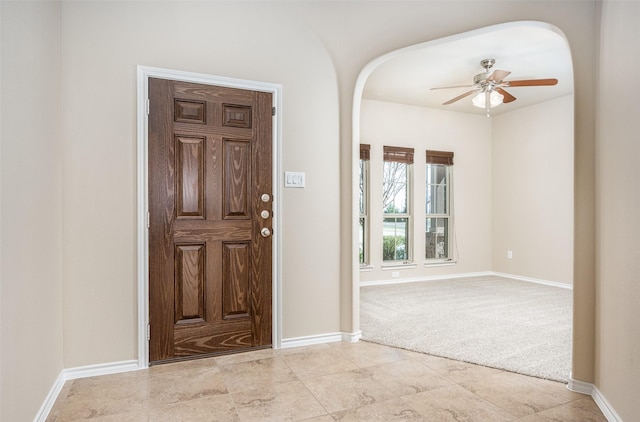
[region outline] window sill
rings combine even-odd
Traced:
[[[385,271],[401,269],[410,269],[418,267],[416,266],[418,265],[413,262],[408,262],[404,263],[400,262],[395,263],[387,264],[381,266],[381,270]]]
[[[453,260],[443,260],[441,261],[434,261],[426,262],[424,263],[424,267],[431,267],[448,266],[452,266],[457,264],[457,261]]]
[[[372,271],[373,267],[370,265],[361,265],[359,268],[360,271],[363,272],[368,272]]]

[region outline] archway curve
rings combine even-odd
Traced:
[[[466,32],[413,45],[393,51],[378,57],[367,64],[361,71],[356,81],[354,90],[352,116],[352,179],[353,183],[352,210],[352,222],[357,221],[359,213],[357,182],[359,178],[358,170],[359,146],[361,139],[361,116],[363,95],[367,81],[373,72],[382,65],[398,57],[421,50],[493,32],[511,28],[526,27],[531,27],[548,30],[558,35],[564,40],[564,44],[569,55],[571,93],[574,93],[573,66],[569,44],[563,32],[555,26],[544,22],[534,21],[516,21],[489,26]],[[353,330],[361,335],[360,326],[360,277],[358,229],[358,224],[353,223],[352,228],[352,298]],[[575,260],[575,255],[572,249],[572,265]],[[575,144],[575,132],[572,140]],[[575,208],[575,197],[572,204]],[[575,290],[573,293],[575,301]],[[572,359],[572,370],[574,364]]]

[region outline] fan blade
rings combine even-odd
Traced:
[[[515,97],[503,89],[501,88],[496,88],[496,91],[503,95],[503,103],[508,103],[516,100],[516,97]]]
[[[453,103],[459,100],[472,94],[473,93],[478,91],[480,89],[475,89],[466,92],[456,97],[451,99],[444,103],[442,104],[444,105],[448,105]]]
[[[446,89],[455,88],[469,88],[475,86],[473,85],[464,85],[460,86],[454,86],[438,87],[430,88],[430,90]]]
[[[500,70],[496,70],[486,79],[489,81],[493,81],[497,83],[499,83],[512,72],[508,71]]]
[[[558,80],[553,78],[549,79],[537,79],[531,80],[509,81],[505,81],[506,85],[511,87],[528,86],[550,86],[558,84]]]

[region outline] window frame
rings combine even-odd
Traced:
[[[413,201],[413,161],[414,149],[412,148],[389,146],[383,146],[383,171],[382,188],[384,193],[384,172],[385,166],[387,162],[396,162],[406,164],[406,186],[406,211],[403,213],[386,213],[384,209],[384,203],[381,204],[382,208],[382,267],[393,267],[409,265],[414,265],[413,224],[413,217],[412,213]],[[404,259],[385,260],[384,253],[384,222],[386,218],[402,219],[406,219],[405,255]]]
[[[362,185],[359,184],[361,198],[359,199],[359,226],[362,227],[362,255],[359,251],[359,264],[361,269],[370,268],[370,193],[370,144],[360,144],[360,159],[359,166],[360,179]],[[363,204],[361,209],[360,204]]]
[[[426,150],[425,178],[425,202],[424,206],[425,218],[425,246],[425,266],[436,265],[444,263],[448,263],[455,262],[452,256],[454,235],[453,232],[453,195],[453,162],[454,152]],[[430,185],[434,185],[433,183],[429,184],[430,166],[444,166],[446,169],[446,174],[445,199],[445,212],[427,212],[429,196],[428,192]],[[427,219],[446,219],[446,249],[444,257],[428,257],[427,254],[429,250],[426,237],[427,231]]]

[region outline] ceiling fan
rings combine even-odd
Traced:
[[[480,108],[485,108],[489,118],[490,107],[495,107],[503,103],[509,103],[517,99],[503,88],[508,87],[537,86],[549,86],[556,85],[558,80],[553,78],[543,79],[536,79],[513,81],[507,81],[503,80],[512,72],[503,70],[495,70],[490,73],[491,69],[495,63],[495,59],[485,59],[480,62],[481,66],[485,68],[485,72],[475,75],[473,85],[452,86],[431,88],[431,90],[457,88],[472,88],[472,89],[443,103],[443,105],[448,105],[453,103],[472,94],[476,94],[472,100],[473,105]]]

